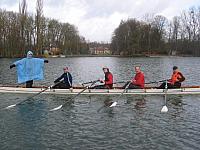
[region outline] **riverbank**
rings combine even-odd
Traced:
[[[47,57],[41,56],[37,56],[35,57],[42,58],[63,58],[78,57],[148,57],[155,58],[170,57],[197,57],[199,56],[185,55],[145,55],[141,54],[133,55],[92,55],[88,54],[86,55],[50,55]],[[0,58],[24,58],[22,57],[4,57],[0,56]]]

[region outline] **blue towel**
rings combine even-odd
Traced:
[[[23,83],[27,81],[34,80],[43,80],[44,78],[43,72],[44,66],[44,60],[39,58],[24,58],[20,60],[15,62],[14,64],[15,64],[17,68],[18,82],[19,83]]]

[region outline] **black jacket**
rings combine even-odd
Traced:
[[[54,81],[56,83],[63,79],[64,77],[64,83],[67,85],[65,86],[72,87],[72,77],[70,73],[68,72],[66,73],[64,73],[58,78]]]

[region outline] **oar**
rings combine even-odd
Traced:
[[[59,82],[58,82],[55,84],[45,88],[41,91],[33,95],[28,97],[24,100],[15,104],[11,105],[10,105],[3,109],[9,109],[21,104],[30,99],[42,93],[43,92],[47,91],[46,90],[51,88],[55,86],[61,82],[63,82],[61,81]]]
[[[108,102],[104,101],[104,105],[100,107],[97,111],[97,112],[101,112],[99,111],[101,110],[105,107],[109,107],[114,103],[111,101]]]
[[[68,103],[74,99],[82,93],[87,89],[93,85],[100,80],[95,80],[95,82],[94,80],[90,86],[87,86],[77,94],[71,98],[69,99],[71,100],[69,100],[63,104],[50,110],[51,111],[59,110],[60,109]]]
[[[120,95],[117,99],[118,100],[114,102],[108,107],[115,107],[117,104],[117,102],[119,99],[124,93],[128,88],[131,83],[131,80],[126,86],[124,90],[122,91]]]
[[[156,81],[145,83],[146,84],[151,84],[155,83],[164,82],[166,81],[166,79],[164,80]],[[167,80],[169,80],[168,78]]]
[[[95,83],[99,81],[100,80],[94,80],[96,81],[91,81],[83,83],[81,84],[83,85],[87,84],[91,84],[91,83],[95,82]]]
[[[167,87],[168,89],[167,85],[167,81],[166,79],[165,89],[165,93],[164,97],[165,101],[165,105],[162,107],[161,112],[164,113],[168,112],[168,109],[166,105],[167,103]]]
[[[118,82],[114,82],[113,84],[126,83],[128,81],[120,81]]]

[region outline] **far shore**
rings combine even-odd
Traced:
[[[80,54],[82,55],[49,55],[49,57],[42,57],[45,58],[63,58],[78,57],[122,57],[120,58],[127,57],[146,57],[155,58],[170,57],[196,57],[198,56],[186,55],[145,55],[141,54],[133,55],[92,55],[88,54],[84,55]],[[1,58],[22,58],[20,57],[0,57]],[[35,57],[40,57],[40,58],[43,56],[37,56]]]

